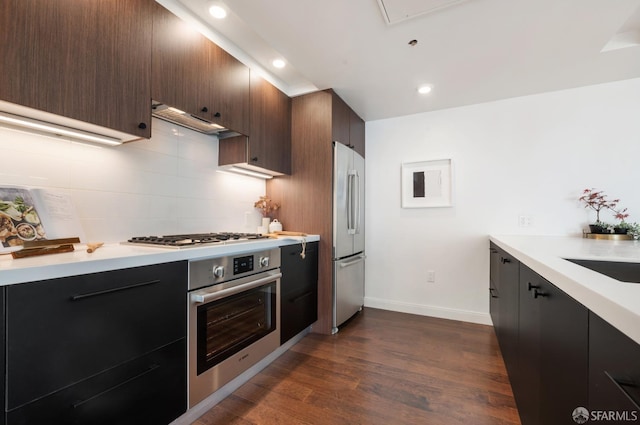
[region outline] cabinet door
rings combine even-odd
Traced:
[[[350,143],[354,150],[360,154],[361,156],[365,157],[365,123],[354,111],[350,109],[349,113],[350,117]]]
[[[541,304],[541,319],[540,323],[541,345],[540,377],[541,381],[541,424],[575,424],[571,415],[575,407],[586,406],[588,401],[588,310],[582,305],[546,280],[540,279],[542,297],[537,299]]]
[[[517,260],[492,243],[490,247],[490,311],[496,334],[509,375],[513,379],[517,347],[518,329],[518,320],[519,264]]]
[[[168,424],[186,411],[186,338],[178,341],[102,372],[24,405],[7,411],[8,424],[16,425],[47,424],[135,425],[140,424]]]
[[[248,158],[250,164],[270,170],[290,174],[291,170],[291,99],[267,81],[256,74],[251,74],[251,127],[249,139],[249,151]]]
[[[7,407],[11,409],[32,401],[165,345],[186,337],[186,304],[185,300],[187,268],[185,261],[56,279],[9,286],[6,293],[7,349]]]
[[[519,282],[520,266],[518,260],[499,249],[499,266],[498,279],[496,285],[498,296],[498,324],[497,333],[502,355],[508,372],[511,379],[516,379],[517,369],[518,332],[519,314]]]
[[[589,316],[589,403],[588,408],[591,412],[596,411],[612,411],[621,413],[620,420],[608,420],[603,423],[612,424],[624,424],[637,421],[640,417],[640,345],[638,344],[595,314],[591,312]]]
[[[332,137],[333,141],[338,141],[345,145],[350,146],[350,115],[351,111],[348,105],[336,94],[332,92]]]
[[[209,47],[210,55],[209,75],[211,79],[211,91],[210,96],[211,106],[208,119],[229,129],[245,135],[250,136],[250,75],[249,68],[222,49],[211,42]]]
[[[521,264],[520,278],[519,305],[519,322],[517,368],[516,379],[511,379],[513,391],[521,421],[523,425],[540,425],[540,395],[541,330],[540,326],[541,308],[541,303],[533,297],[532,288],[540,286],[540,278],[535,272]]]
[[[89,1],[79,0],[57,1],[5,0],[0,7],[0,37],[2,41],[3,59],[0,64],[0,99],[37,109],[147,138],[151,135],[151,107],[150,103],[152,0]]]
[[[574,424],[571,414],[576,407],[585,406],[587,402],[588,320],[588,310],[559,289],[525,266],[521,266],[520,309],[518,355],[518,374],[514,386],[514,393],[523,425],[548,424]]]
[[[284,246],[281,249],[282,269],[281,288],[281,345],[287,341],[317,320],[317,306],[318,294],[317,290],[318,272],[318,242],[306,243],[304,259],[300,255],[303,249],[301,244]]]
[[[210,96],[210,79],[208,72],[210,66],[211,42],[182,20],[160,5],[156,3],[153,16],[153,69],[151,95],[154,101],[160,102],[208,120],[212,106]]]

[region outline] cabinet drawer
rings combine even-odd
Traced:
[[[308,288],[300,292],[282,296],[281,311],[281,344],[287,341],[307,327],[317,321],[317,288]]]
[[[167,424],[186,411],[186,338],[134,360],[125,363],[33,402],[7,412],[7,423],[12,425],[31,424],[77,424],[108,425]]]
[[[305,254],[304,260],[300,255],[302,248],[301,244],[284,246],[281,249],[281,256],[283,277],[281,281],[281,292],[284,296],[290,294],[299,294],[301,290],[305,291],[317,287],[318,271],[318,242],[306,243]]]
[[[12,409],[51,393],[173,342],[186,337],[186,292],[187,262],[177,262],[15,285],[7,288],[6,298],[7,338],[7,408]]]
[[[632,412],[636,411],[636,417],[640,417],[640,345],[635,342],[591,311],[589,317],[589,410],[613,411],[628,415]],[[621,420],[605,422],[608,424],[629,423]]]

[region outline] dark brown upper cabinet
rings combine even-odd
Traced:
[[[151,137],[151,116],[150,101],[152,14],[153,0],[86,1],[82,0],[49,1],[29,0],[3,0],[0,5],[0,33],[2,56],[0,64],[0,99],[9,102],[98,125],[144,138]]]
[[[291,174],[291,99],[285,94],[257,74],[251,73],[250,137],[238,137],[220,140],[219,151],[219,165],[245,164],[265,170],[278,173]]]
[[[365,156],[365,123],[338,95],[331,91],[332,95],[332,137],[334,141],[338,141],[348,146],[357,151],[360,155]]]
[[[212,107],[210,111],[212,121],[225,127],[245,135],[251,136],[250,121],[250,69],[214,43],[210,43],[210,62],[211,92],[210,92]]]
[[[156,3],[153,24],[153,70],[151,96],[154,100],[179,109],[242,134],[249,135],[249,68],[244,65],[204,36],[188,26],[185,22],[160,5]]]

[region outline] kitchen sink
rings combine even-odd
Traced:
[[[640,263],[617,262],[609,261],[583,260],[579,259],[564,259],[566,260],[600,273],[617,280],[632,283],[640,283]]]

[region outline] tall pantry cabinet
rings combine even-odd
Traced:
[[[275,178],[267,182],[267,196],[282,205],[277,212],[277,217],[283,224],[286,230],[299,231],[320,235],[318,278],[318,320],[313,328],[313,332],[330,334],[332,329],[333,299],[332,252],[333,241],[332,176],[333,148],[331,143],[335,140],[352,147],[364,156],[365,135],[364,122],[332,90],[324,90],[292,98],[291,167],[291,175]]]

